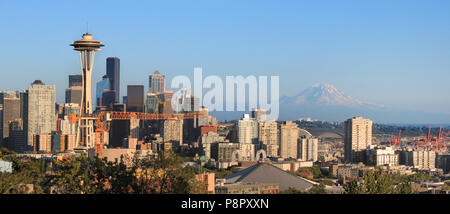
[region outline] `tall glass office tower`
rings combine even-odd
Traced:
[[[109,78],[108,78],[106,74],[102,79],[101,81],[97,82],[96,87],[96,101],[97,101],[96,105],[99,106],[106,106],[110,104],[108,103],[102,103],[102,96],[104,91],[110,91],[110,89],[111,87]]]
[[[110,90],[116,91],[115,92],[115,102],[118,103],[120,102],[120,59],[117,57],[108,57],[106,61],[107,65],[107,76],[110,81]]]

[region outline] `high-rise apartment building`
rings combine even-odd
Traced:
[[[200,127],[199,123],[200,118],[197,118],[193,119],[186,119],[184,122],[184,138],[191,141],[194,141],[200,137]],[[194,96],[193,94],[187,94],[187,93],[182,97],[183,103],[183,107],[180,112],[199,112],[200,110],[199,98]],[[165,105],[171,105],[172,100],[166,100]],[[175,111],[180,111],[180,109],[175,109],[177,110],[172,109]],[[174,99],[176,98],[172,98],[170,99]]]
[[[165,76],[160,74],[161,73],[157,70],[150,76],[149,77],[149,88],[148,92],[155,93],[157,94],[164,93],[165,89]]]
[[[258,144],[258,136],[259,126],[258,122],[254,118],[250,118],[249,114],[244,114],[244,117],[236,123],[237,131],[237,139],[238,143],[247,144]]]
[[[24,106],[25,104],[24,115],[24,128],[27,133],[27,145],[31,148],[33,145],[33,136],[41,134],[49,134],[56,129],[55,108],[55,93],[56,93],[54,85],[45,85],[41,80],[37,80],[32,83],[25,94]]]
[[[192,94],[187,96],[186,95],[184,102],[184,106],[183,108],[184,112],[199,112],[200,108],[200,99]]]
[[[225,143],[213,143],[211,146],[211,158],[215,159],[215,161],[222,162],[232,162],[236,161],[240,158],[239,156],[240,144],[236,143],[227,143],[223,142]]]
[[[132,112],[144,112],[144,86],[142,85],[128,85],[127,90],[127,111]]]
[[[158,108],[159,102],[158,97],[155,93],[149,92],[147,94],[145,108],[145,112],[148,113],[158,113]]]
[[[280,126],[280,157],[285,159],[290,158],[298,159],[298,155],[298,151],[297,147],[298,145],[299,129],[297,125],[291,121],[286,121],[285,123]]]
[[[175,146],[179,146],[183,145],[183,120],[174,119],[170,119],[168,120],[164,120],[163,123],[163,130],[162,135],[164,142],[170,142]]]
[[[279,131],[277,122],[273,121],[268,121],[264,122],[260,122],[259,125],[259,139],[260,147],[264,150],[265,150],[268,157],[279,157]]]
[[[266,121],[268,118],[268,110],[266,109],[254,109],[252,112],[252,117],[259,121]]]
[[[200,140],[200,144],[203,151],[202,155],[207,156],[205,157],[211,158],[211,144],[215,143],[224,142],[226,141],[225,137],[218,134],[214,132],[209,132],[201,136]]]
[[[239,155],[238,160],[241,161],[253,161],[255,160],[256,148],[256,144],[250,143],[239,143]]]
[[[205,107],[203,107],[199,109],[200,113],[203,113],[201,114],[205,116],[204,117],[198,118],[198,125],[199,127],[206,126],[217,126],[218,124],[218,122],[216,118],[210,115],[208,109]]]
[[[75,103],[65,103],[62,108],[62,119],[58,120],[58,131],[59,131],[64,135],[75,135],[78,129],[78,124],[76,123],[72,123],[72,120],[68,118],[73,114],[79,114],[80,110],[80,105],[79,105]]]
[[[362,151],[368,148],[368,147],[372,142],[372,126],[373,122],[369,119],[367,119],[360,117],[355,117],[345,121],[344,126],[344,157],[347,162],[363,162]]]
[[[159,109],[159,112],[164,114],[168,114],[173,113],[172,103],[171,103],[174,92],[171,90],[166,90],[168,91],[164,91],[164,92],[161,96],[163,97],[162,101],[163,103],[162,108]]]
[[[422,150],[407,151],[406,153],[407,157],[407,161],[406,164],[418,169],[435,169],[436,157],[436,152],[430,150],[420,149]]]
[[[318,161],[318,142],[319,142],[318,138],[310,137],[301,137],[299,141],[299,145],[298,152],[299,150],[298,158],[303,161],[311,161],[315,162]]]
[[[119,103],[120,101],[120,59],[117,57],[108,57],[106,60],[107,73],[106,75],[110,82],[110,90],[115,91],[115,103]]]

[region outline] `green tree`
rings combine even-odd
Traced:
[[[297,190],[297,189],[290,187],[286,190],[278,192],[280,193],[278,194],[327,194],[326,189],[325,191],[325,186],[322,184],[318,185],[314,185],[310,190],[306,191]]]
[[[404,180],[406,179],[400,177],[396,174],[390,175],[392,174],[383,175],[381,171],[374,171],[376,172],[370,171],[372,172],[366,172],[362,178],[358,180],[353,181],[346,185],[347,193],[352,194],[409,194],[413,193],[410,182]]]
[[[321,183],[319,185],[315,185],[312,189],[307,192],[309,194],[327,194],[326,190],[325,189],[325,185]]]
[[[182,160],[171,151],[161,151],[155,156],[150,156],[138,161],[136,165],[140,170],[137,180],[133,187],[136,193],[175,193],[180,194],[197,193],[201,193],[204,188],[195,178],[195,171],[188,169],[190,168],[184,169],[181,166]]]
[[[32,179],[28,178],[24,173],[14,173],[16,174],[8,173],[0,173],[0,194],[24,194],[29,193],[31,189],[30,189],[28,184],[32,183]]]
[[[28,161],[24,162],[19,159],[15,157],[15,153],[11,152],[4,148],[1,149],[2,158],[8,161],[12,162],[13,168],[13,173],[0,173],[0,193],[43,193],[41,186],[45,175],[46,167],[45,161],[41,160],[37,161]]]
[[[45,185],[48,188],[47,191],[51,191],[54,190],[54,193],[67,194],[78,194],[95,193],[95,187],[92,175],[89,171],[93,168],[90,165],[90,160],[85,156],[81,156],[79,157],[73,157],[67,160],[55,160],[52,167],[50,172],[47,175]]]
[[[305,194],[305,192],[301,191],[291,187],[290,186],[287,190],[281,191],[280,190],[279,194]]]

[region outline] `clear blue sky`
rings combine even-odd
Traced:
[[[148,75],[157,68],[169,78],[179,74],[192,75],[194,66],[202,66],[206,75],[280,75],[281,95],[294,95],[314,83],[329,83],[353,97],[365,101],[399,108],[450,113],[450,1],[446,0],[368,0],[350,1],[346,0],[274,1],[255,0],[155,1],[42,1],[0,0],[0,90],[14,89],[23,90],[35,79],[41,79],[47,84],[55,84],[57,88],[57,101],[62,102],[69,75],[80,73],[77,53],[68,45],[81,37],[89,21],[89,32],[105,44],[104,50],[98,53],[94,70],[93,82],[100,80],[105,73],[105,59],[109,56],[121,57],[121,96],[126,94],[126,84],[147,84]]]

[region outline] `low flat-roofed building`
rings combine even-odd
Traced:
[[[337,170],[337,177],[340,178],[344,178],[342,179],[349,178],[358,178],[360,175],[360,169],[358,165],[352,164],[351,165],[347,165],[339,166]]]
[[[367,150],[368,163],[369,165],[378,166],[386,166],[384,165],[391,166],[397,166],[399,163],[399,154],[396,154],[395,150],[391,147],[386,147],[384,148],[375,148]]]

